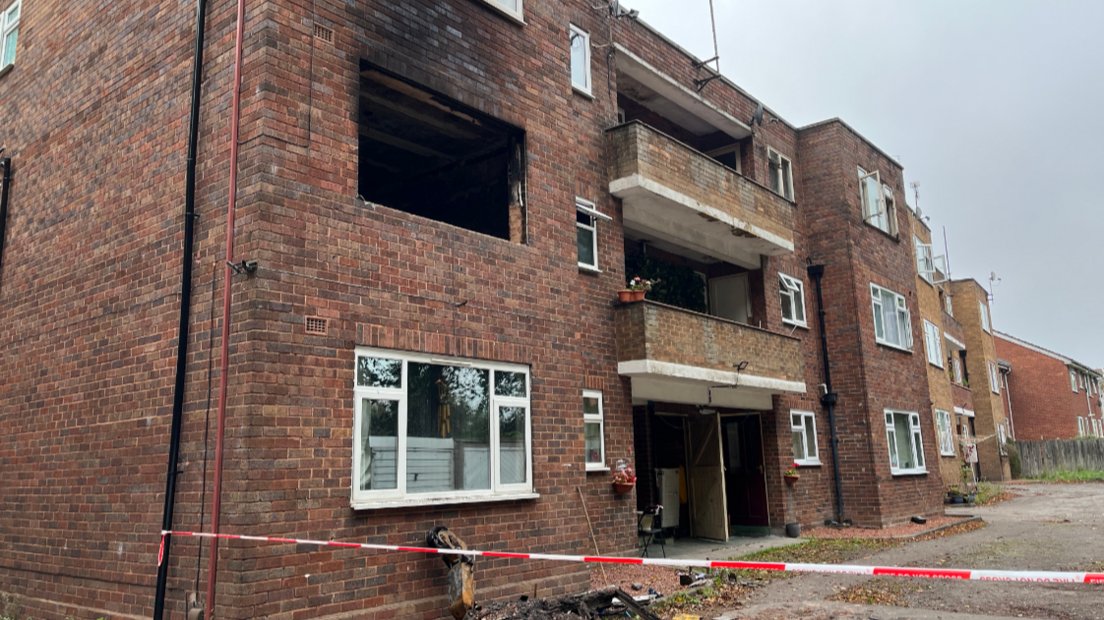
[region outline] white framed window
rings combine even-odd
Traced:
[[[794,199],[793,185],[792,164],[790,159],[772,148],[768,147],[768,158],[770,182],[770,189],[776,193],[791,201]]]
[[[524,24],[523,0],[482,0],[487,4],[498,10],[509,17],[523,24]]]
[[[859,166],[858,173],[863,217],[863,221],[891,235],[895,235],[897,231],[896,215],[892,193],[887,185],[882,184],[879,171],[867,172]]]
[[[571,79],[573,88],[587,95],[591,95],[591,50],[589,33],[572,24],[570,28],[570,43]]]
[[[1075,372],[1071,370],[1070,372],[1071,388],[1074,393],[1078,392],[1077,378]]]
[[[979,300],[979,311],[981,323],[984,331],[991,334],[990,319],[988,308],[984,302]]]
[[[874,318],[876,341],[880,344],[906,350],[911,350],[912,344],[911,319],[905,298],[901,295],[872,283],[871,290]]]
[[[935,414],[940,450],[940,454],[944,456],[955,456],[953,429],[951,414],[947,411],[936,409]]]
[[[21,13],[21,0],[15,0],[0,16],[0,68],[4,68],[15,63],[18,32]]]
[[[953,311],[952,297],[949,293],[944,295],[945,305],[946,310],[947,314],[953,317],[954,316]]]
[[[351,501],[355,508],[384,504],[444,503],[532,493],[532,442],[529,370],[526,366],[357,347],[354,376],[354,441]]]
[[[942,348],[939,330],[937,326],[926,320],[923,321],[927,359],[929,363],[943,369],[944,367]]]
[[[956,355],[951,358],[954,377],[954,382],[960,385],[962,385],[964,381],[963,368],[961,359]]]
[[[914,245],[916,256],[918,275],[930,284],[934,283],[935,266],[933,261],[932,248],[931,244],[925,244],[919,237],[914,235]]]
[[[1086,435],[1086,426],[1084,417],[1078,416],[1079,437]]]
[[[1084,388],[1083,375],[1079,374],[1078,375],[1078,385],[1080,388]]]
[[[809,411],[791,410],[791,424],[794,462],[800,465],[820,465],[816,427],[815,414]]]
[[[604,412],[602,391],[583,390],[584,441],[586,454],[586,470],[606,470],[604,446]]]
[[[804,298],[803,282],[797,278],[779,273],[781,309],[783,323],[804,327],[807,327],[807,321]]]
[[[899,475],[927,473],[924,456],[919,414],[915,412],[899,411],[885,409],[885,416],[887,440],[892,474]]]
[[[987,361],[989,376],[989,382],[992,393],[1000,394],[999,375],[997,367],[992,361],[988,360]]]
[[[576,197],[577,254],[577,260],[579,268],[591,271],[599,271],[597,226],[599,220],[611,220],[612,218],[598,211],[593,203],[582,198]]]

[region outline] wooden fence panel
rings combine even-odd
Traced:
[[[1016,442],[1022,465],[1022,478],[1031,478],[1059,470],[1093,470],[1104,471],[1104,439],[1072,439],[1068,440],[1026,441]]]

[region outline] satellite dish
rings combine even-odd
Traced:
[[[991,271],[990,280],[991,280],[995,281],[997,278],[996,273]]]
[[[762,121],[764,113],[763,107],[761,103],[757,103],[757,107],[755,112],[749,122],[749,125],[753,126],[756,124],[762,125]]]
[[[917,219],[923,219],[923,213],[920,207],[918,205],[915,210],[915,212]]]

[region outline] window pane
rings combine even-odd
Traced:
[[[875,303],[873,306],[876,337],[885,340],[882,310],[881,303]]]
[[[594,246],[594,239],[595,231],[584,228],[577,225],[577,242],[578,262],[587,265],[596,265],[596,260]]]
[[[771,190],[777,193],[782,193],[781,172],[781,167],[779,163],[776,163],[776,155],[772,153],[769,165],[769,171]]]
[[[801,431],[792,431],[792,438],[794,460],[802,460],[806,459],[804,433]]]
[[[516,12],[519,8],[519,2],[522,0],[493,0],[494,2],[511,10]]]
[[[592,414],[596,415],[601,413],[599,405],[599,399],[595,397],[583,397],[583,410],[584,414]]]
[[[16,54],[18,27],[6,35],[4,39],[2,60],[0,58],[0,66],[6,66],[7,64],[14,63]]]
[[[363,399],[361,413],[361,479],[360,490],[397,489],[397,442],[398,402],[394,401]]]
[[[794,314],[796,322],[804,323],[806,319],[805,317],[803,291],[800,287],[793,295]]]
[[[882,296],[883,326],[885,330],[884,340],[894,344],[900,344],[901,340],[900,336],[899,327],[895,314],[895,299],[893,294],[887,291],[882,291]]]
[[[407,464],[406,468],[407,490],[412,493],[457,490],[490,489],[490,439],[489,370],[410,362],[408,366],[407,441]]]
[[[589,68],[587,65],[587,37],[571,30],[571,73],[573,85],[589,91]]]
[[[510,397],[525,397],[527,393],[525,373],[519,373],[495,370],[495,393],[497,396]]]
[[[499,444],[500,466],[499,478],[502,484],[520,484],[526,481],[527,468],[526,425],[526,407],[499,407]]]
[[[817,441],[812,417],[806,416],[805,419],[806,441],[808,458],[814,460],[818,459],[818,454]]]
[[[21,6],[17,3],[9,9],[9,11],[7,14],[7,23],[12,23],[17,22],[20,16]]]
[[[794,312],[792,296],[783,286],[780,294],[782,317],[787,320],[794,320]]]
[[[792,198],[793,194],[792,185],[791,187],[792,172],[790,163],[788,161],[783,163],[781,173],[783,188],[783,195],[787,198]]]
[[[899,460],[899,467],[903,469],[912,469],[917,467],[911,443],[912,434],[907,415],[899,414],[894,414],[894,428],[897,444],[897,452]]]
[[[357,385],[365,387],[396,388],[401,387],[402,360],[362,357],[358,357],[357,378]]]
[[[913,442],[913,447],[915,451],[915,455],[918,468],[924,468],[925,465],[922,440],[920,432],[917,430],[912,434]]]
[[[894,436],[894,431],[891,429],[887,429],[887,443],[889,452],[891,467],[895,468],[899,467],[896,442]]]
[[[602,424],[599,422],[584,422],[586,459],[586,463],[599,464],[603,464],[602,451]]]

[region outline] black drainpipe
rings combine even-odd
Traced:
[[[815,282],[824,373],[826,393],[821,397],[821,403],[827,408],[830,431],[830,442],[834,474],[835,490],[837,502],[837,509],[836,522],[841,524],[845,523],[840,468],[839,462],[837,430],[834,409],[839,396],[833,391],[830,370],[825,323],[825,312],[823,304],[821,281],[824,273],[824,265],[812,265],[807,268],[807,273]]]
[[[180,293],[180,307],[176,367],[162,527],[163,531],[172,530],[176,482],[178,474],[179,449],[183,412],[189,332],[194,245],[196,166],[201,94],[206,0],[197,0],[196,28],[185,190],[184,233]],[[165,535],[162,539],[162,552],[158,569],[155,593],[153,620],[162,620],[164,611],[171,543],[171,536]]]
[[[4,169],[2,190],[0,190],[0,275],[2,275],[2,262],[5,236],[6,234],[6,225],[9,191],[9,187],[11,180],[11,159],[6,157],[0,160],[0,164]]]

